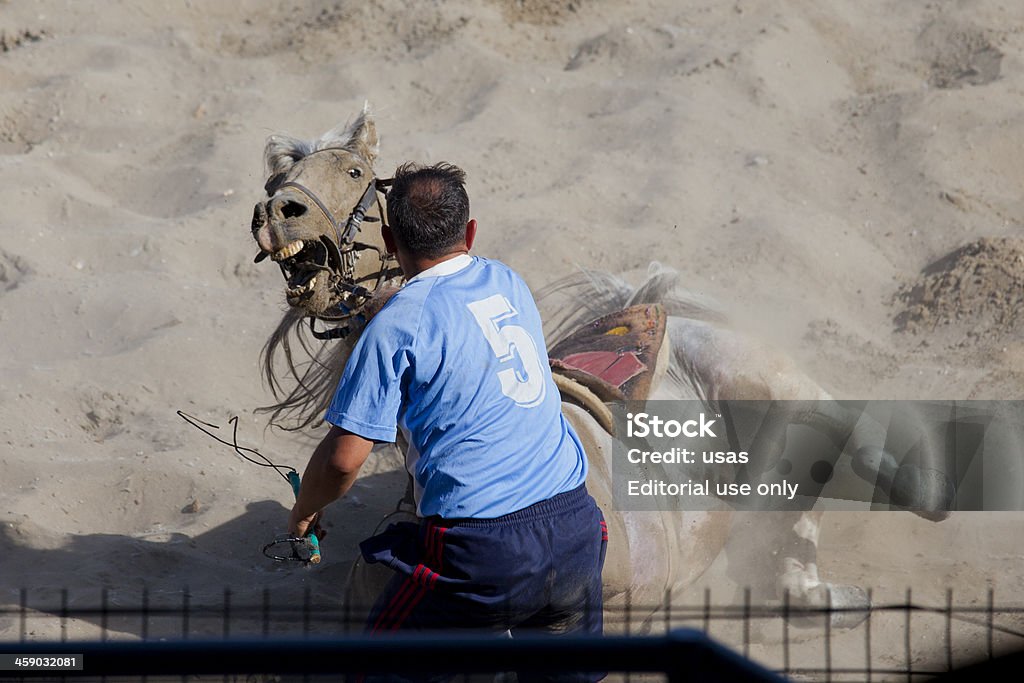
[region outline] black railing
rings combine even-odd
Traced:
[[[921,604],[908,589],[903,600],[857,609],[800,606],[787,599],[770,604],[755,603],[748,589],[737,604],[715,604],[709,590],[697,604],[675,604],[668,595],[660,605],[639,605],[627,600],[620,606],[605,608],[605,638],[534,638],[496,639],[492,636],[432,634],[430,638],[364,639],[361,610],[307,590],[297,600],[292,596],[282,599],[269,589],[252,593],[230,591],[121,591],[102,589],[91,593],[21,589],[0,610],[0,654],[86,654],[86,669],[49,674],[75,681],[87,676],[129,677],[208,674],[245,676],[256,673],[299,676],[374,670],[383,664],[393,668],[400,662],[413,662],[420,671],[425,661],[441,661],[450,672],[497,672],[524,668],[524,662],[545,662],[556,651],[559,664],[572,669],[584,666],[631,675],[659,672],[673,679],[697,675],[696,663],[707,662],[760,676],[771,672],[802,681],[912,681],[939,676],[971,663],[1024,649],[1024,607],[997,604],[992,589],[976,604],[957,604],[951,589],[940,605]],[[23,675],[0,670],[0,681]],[[436,655],[431,659],[418,658],[428,651]]]

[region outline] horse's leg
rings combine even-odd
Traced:
[[[822,581],[818,575],[817,550],[822,512],[818,511],[800,512],[795,522],[788,530],[789,537],[779,553],[779,570],[777,586],[780,597],[789,596],[790,604],[796,607],[827,608],[839,610],[831,613],[831,622],[834,627],[851,628],[859,624],[866,616],[870,605],[865,591],[857,586]]]
[[[824,609],[830,606],[840,611],[832,614],[832,625],[839,628],[853,627],[865,618],[868,604],[866,592],[860,587],[823,581],[818,572],[817,551],[822,512],[778,511],[734,514],[733,533],[725,549],[728,576],[739,588],[749,589],[751,599],[756,603],[784,599],[788,592],[790,605],[797,611],[802,608]],[[792,619],[793,623],[819,626],[821,622],[815,617],[810,620]]]

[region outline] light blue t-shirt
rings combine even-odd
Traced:
[[[325,420],[370,440],[393,442],[402,427],[411,445],[406,464],[414,480],[419,515],[449,518],[495,518],[573,489],[584,483],[587,467],[583,446],[561,412],[560,395],[552,380],[542,333],[540,316],[528,287],[514,271],[497,261],[462,254],[437,265],[410,280],[368,324],[351,355]]]

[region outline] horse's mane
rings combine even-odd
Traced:
[[[296,431],[320,424],[342,375],[352,344],[347,340],[338,340],[327,343],[314,339],[304,323],[307,319],[301,309],[289,309],[267,341],[260,356],[264,377],[278,403],[258,408],[256,412],[270,414],[270,424],[289,431]],[[282,354],[286,371],[281,372],[279,362]]]
[[[283,134],[274,134],[268,137],[264,152],[266,168],[271,176],[285,172],[301,159],[315,152],[330,149],[341,149],[366,155],[371,159],[376,158],[379,150],[379,141],[374,134],[371,145],[361,149],[359,146],[362,141],[358,132],[364,129],[373,116],[367,103],[355,120],[350,123],[337,126],[315,140],[306,140]]]
[[[299,430],[320,424],[343,372],[353,341],[339,340],[325,343],[313,338],[305,324],[306,319],[299,309],[289,309],[268,340],[261,355],[264,377],[278,403],[257,409],[270,415],[270,423],[285,430]],[[636,304],[661,303],[670,317],[718,323],[726,322],[726,317],[719,306],[711,300],[689,291],[680,285],[680,272],[652,262],[644,282],[634,288],[621,277],[600,271],[581,270],[542,289],[537,301],[558,300],[546,316],[545,329],[546,342],[551,346],[581,325],[599,317]],[[678,398],[704,397],[698,379],[689,367],[672,352],[667,377],[674,382]]]

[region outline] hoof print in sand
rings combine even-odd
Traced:
[[[966,85],[977,86],[990,83],[999,78],[1003,53],[992,44],[992,37],[988,32],[972,27],[944,25],[940,23],[934,23],[924,30],[920,39],[927,57],[930,61],[929,85],[942,89],[960,88]]]
[[[104,391],[82,397],[81,404],[84,419],[81,424],[82,429],[96,442],[102,443],[124,432],[126,428],[125,419],[127,412],[125,397]]]
[[[15,289],[32,271],[25,260],[17,256],[4,251],[0,249],[0,295],[7,291]]]
[[[41,41],[48,36],[45,31],[40,30],[36,31],[26,29],[18,31],[0,31],[0,53],[5,53],[10,52],[24,45]]]

